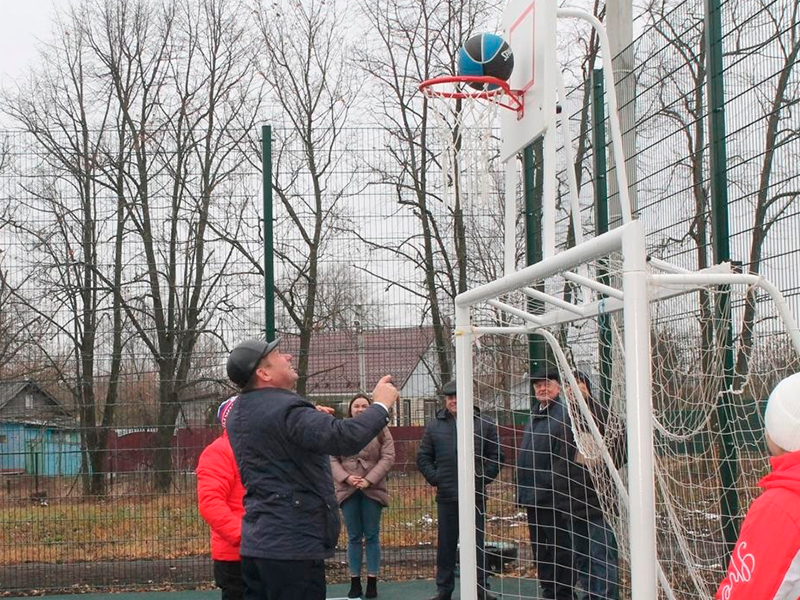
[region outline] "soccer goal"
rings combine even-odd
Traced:
[[[519,550],[514,573],[494,581],[493,589],[505,598],[535,598],[539,576],[533,556],[517,472],[525,426],[537,408],[528,377],[534,362],[548,359],[557,370],[570,433],[567,451],[553,449],[577,473],[585,471],[616,544],[616,577],[622,598],[711,598],[723,575],[738,522],[758,490],[756,482],[766,472],[767,459],[762,436],[761,410],[771,388],[785,375],[800,370],[800,333],[780,292],[761,277],[735,273],[725,264],[691,274],[646,256],[643,224],[634,221],[539,263],[457,296],[456,305],[456,352],[459,399],[458,444],[461,457],[473,452],[471,403],[498,422],[504,458],[500,477],[485,492],[487,550],[515,545]],[[461,501],[461,565],[476,564],[474,506]],[[460,498],[474,498],[473,463],[466,459],[459,474]],[[475,572],[461,567],[461,598],[475,594]],[[580,506],[556,501],[563,520],[585,518]],[[575,374],[579,370],[591,383],[592,398],[582,396]],[[579,587],[581,564],[559,565],[571,570]],[[577,480],[574,476],[561,491],[567,496]],[[611,537],[593,543],[614,543]]]

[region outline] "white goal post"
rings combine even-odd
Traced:
[[[620,598],[710,598],[725,568],[724,514],[716,505],[725,485],[733,485],[740,498],[739,517],[755,493],[754,476],[744,473],[732,484],[719,483],[719,445],[726,440],[715,432],[719,398],[726,394],[738,399],[753,398],[756,407],[776,378],[799,367],[800,332],[780,292],[759,276],[734,273],[725,265],[691,273],[647,257],[643,224],[634,221],[525,268],[456,297],[455,334],[458,400],[459,505],[461,599],[476,598],[475,504],[467,499],[475,498],[474,461],[462,458],[474,456],[473,405],[498,422],[505,458],[500,477],[485,492],[487,546],[492,540],[519,547],[514,576],[495,580],[494,588],[505,598],[535,598],[524,584],[536,580],[535,563],[528,551],[527,523],[516,502],[518,490],[513,471],[522,427],[530,414],[527,343],[534,335],[547,342],[559,372],[577,455],[595,457],[586,463],[619,548]],[[594,366],[594,373],[604,373],[609,415],[607,423],[599,423],[579,389],[573,371]],[[757,470],[766,464],[755,437],[757,416],[741,409],[732,434],[743,449],[741,458]],[[612,345],[605,359],[596,352],[602,320],[610,317]],[[627,465],[614,464],[614,441],[627,438]],[[750,329],[731,338],[723,334],[744,316],[750,319]],[[746,367],[736,371],[726,361],[734,352]],[[729,312],[720,314],[721,299],[728,299]]]

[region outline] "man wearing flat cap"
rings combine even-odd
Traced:
[[[569,499],[555,493],[554,479],[569,477],[569,462],[574,455],[568,414],[562,398],[559,371],[554,365],[546,363],[533,372],[530,379],[537,402],[525,427],[517,462],[517,503],[526,510],[533,555],[537,565],[539,585],[544,598],[559,600],[573,600],[575,574],[570,529],[558,526],[567,519],[570,504]],[[565,518],[558,511],[568,512]]]
[[[291,355],[280,352],[277,339],[271,342],[251,340],[240,343],[231,351],[227,365],[228,377],[242,390],[228,418],[228,434],[246,491],[241,540],[242,572],[246,587],[245,600],[322,600],[326,597],[324,559],[332,556],[339,535],[340,523],[328,455],[355,455],[381,432],[388,422],[389,411],[399,397],[389,374],[383,377],[372,392],[373,404],[355,418],[340,420],[317,410],[311,402],[292,391],[298,377],[291,363]]]
[[[443,386],[442,393],[445,399],[445,406],[437,412],[435,418],[427,424],[417,455],[418,468],[430,485],[436,487],[438,525],[436,571],[437,593],[430,600],[450,600],[455,586],[455,567],[459,534],[458,523],[458,465],[456,433],[457,396],[456,381],[451,381]],[[477,595],[478,600],[494,600],[495,596],[488,592],[488,586],[484,550],[484,508],[486,486],[497,477],[503,458],[499,443],[496,425],[475,407],[474,412],[474,436],[476,529]]]

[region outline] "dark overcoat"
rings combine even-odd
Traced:
[[[417,454],[417,464],[420,471],[430,485],[437,487],[437,502],[454,502],[458,500],[458,463],[456,429],[456,419],[445,407],[436,412],[435,418],[427,424]],[[486,486],[497,477],[503,458],[495,423],[485,416],[476,408],[474,414],[474,449],[476,484],[476,493],[482,495]]]

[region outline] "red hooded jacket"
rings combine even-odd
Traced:
[[[201,515],[211,528],[211,555],[213,560],[228,561],[240,561],[241,525],[244,513],[243,498],[245,492],[234,457],[227,433],[224,429],[223,434],[203,450],[196,470],[199,511]]]
[[[730,562],[727,574],[716,593],[716,600],[800,600],[800,451],[771,458],[772,472],[758,483],[765,490],[752,504],[746,516]]]

